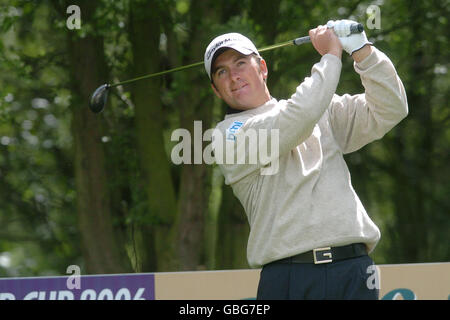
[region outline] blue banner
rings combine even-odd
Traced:
[[[127,274],[125,275],[105,275],[50,277],[28,278],[20,278],[0,279],[0,300],[155,300],[154,278],[154,274]]]

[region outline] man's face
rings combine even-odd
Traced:
[[[265,82],[268,73],[266,64],[263,59],[259,60],[255,55],[244,55],[233,49],[228,49],[217,57],[212,67],[212,78],[213,82],[212,87],[216,95],[223,100],[232,108],[240,110],[248,110],[259,106],[270,100],[270,95]]]

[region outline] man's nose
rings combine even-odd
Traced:
[[[240,75],[239,69],[238,71],[237,68],[231,68],[230,72],[230,76],[231,80],[235,81],[240,80],[241,76]]]

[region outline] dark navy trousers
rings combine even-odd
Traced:
[[[261,271],[257,295],[257,300],[264,300],[268,299],[275,300],[279,299],[290,300],[359,300],[377,300],[379,295],[379,291],[369,277],[374,276],[374,272],[373,261],[368,255],[358,257],[325,264],[301,263],[271,263],[264,266]]]

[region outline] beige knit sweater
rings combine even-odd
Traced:
[[[360,76],[365,90],[365,94],[339,96],[335,94],[342,66],[341,60],[334,55],[326,54],[313,67],[311,73],[298,87],[290,99],[278,101],[274,98],[257,108],[229,115],[215,127],[221,133],[220,138],[215,137],[212,145],[216,155],[216,160],[225,178],[225,182],[230,185],[245,209],[250,226],[250,232],[247,248],[247,256],[250,267],[259,267],[272,261],[325,246],[337,246],[361,242],[365,243],[369,253],[373,250],[380,238],[380,231],[367,214],[352,186],[349,171],[342,155],[354,151],[375,140],[381,138],[407,115],[408,109],[404,87],[388,57],[374,47],[373,52],[363,61],[354,64],[354,69]],[[249,141],[250,132],[260,132],[259,129],[269,130],[264,138],[258,137],[257,143],[249,146],[242,137]],[[232,151],[238,155],[244,154],[244,164],[224,160],[222,155]],[[263,147],[272,151],[266,160],[259,155]],[[272,173],[262,171],[272,167]]]

